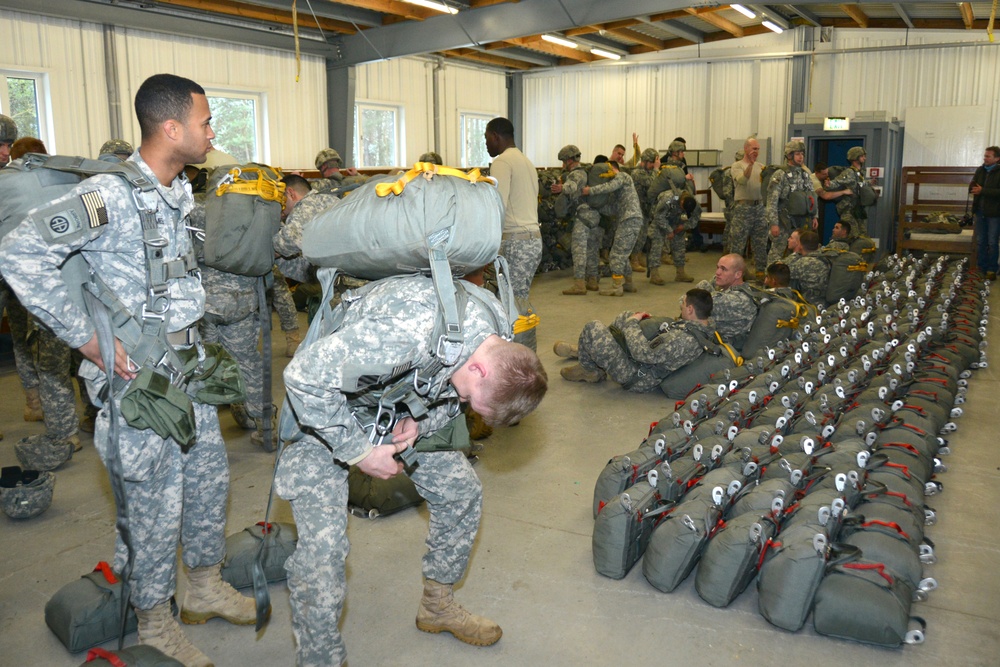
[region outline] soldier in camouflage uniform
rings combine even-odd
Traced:
[[[285,356],[289,358],[293,357],[295,352],[302,341],[302,336],[299,325],[297,311],[291,291],[283,273],[279,267],[277,263],[272,268],[273,284],[271,292],[273,309],[278,315],[280,329],[284,333],[286,343]]]
[[[651,225],[651,241],[649,258],[650,276],[650,284],[663,285],[664,281],[659,272],[660,263],[665,240],[669,242],[673,263],[676,269],[675,282],[693,282],[694,279],[685,273],[687,240],[686,232],[697,228],[701,216],[702,210],[695,197],[685,190],[678,199],[669,189],[658,195]]]
[[[712,314],[718,331],[724,342],[737,349],[741,349],[744,341],[757,316],[757,307],[743,286],[744,282],[745,262],[742,256],[732,253],[719,258],[713,282],[701,281],[696,287],[709,291],[713,300]]]
[[[0,169],[5,168],[10,161],[10,152],[14,142],[17,140],[18,130],[16,123],[12,118],[6,115],[0,114]]]
[[[190,340],[191,331],[203,314],[204,296],[185,223],[193,203],[189,185],[182,173],[185,164],[203,162],[214,137],[210,124],[211,113],[203,89],[192,81],[163,73],[146,79],[136,94],[136,109],[143,136],[141,148],[130,158],[156,188],[138,194],[113,174],[89,178],[60,199],[36,210],[0,244],[0,269],[27,308],[69,345],[80,350],[88,359],[83,368],[92,396],[98,396],[106,381],[98,338],[90,318],[73,300],[57,268],[72,251],[81,250],[91,269],[128,311],[138,316],[147,304],[148,282],[141,221],[134,197],[156,213],[169,298],[163,321],[171,341]],[[118,423],[119,449],[134,561],[131,577],[131,602],[137,611],[139,643],[152,645],[188,666],[208,666],[212,662],[188,641],[171,613],[170,600],[175,591],[177,548],[181,544],[189,582],[182,604],[181,620],[197,624],[217,615],[237,624],[253,624],[256,617],[254,599],[242,596],[221,580],[220,571],[225,549],[225,515],[230,475],[215,406],[194,401],[196,442],[185,452],[175,440],[129,426],[122,418]],[[150,360],[130,357],[120,340],[115,341],[113,373],[128,381],[135,378],[138,366]],[[106,463],[109,456],[109,410],[103,405],[97,424],[94,443]],[[115,571],[124,571],[128,552],[119,538],[115,556]]]
[[[740,254],[744,254],[749,239],[753,254],[756,277],[762,281],[767,262],[767,227],[765,223],[762,176],[763,165],[757,161],[760,149],[759,142],[751,136],[744,142],[743,157],[732,165],[730,171],[734,185],[734,199],[732,209],[732,220],[729,238],[731,251]]]
[[[786,250],[788,237],[792,230],[808,225],[813,229],[817,228],[818,220],[815,214],[791,215],[788,209],[790,196],[796,192],[802,192],[815,200],[815,194],[809,173],[803,168],[805,149],[804,143],[800,141],[791,141],[785,144],[784,153],[787,168],[775,172],[767,189],[767,201],[765,217],[771,238],[771,245],[767,258],[769,263],[780,260]]]
[[[443,165],[443,159],[437,152],[431,151],[422,154],[418,159],[419,162],[427,162],[432,163],[438,165]]]
[[[659,327],[659,334],[649,340],[640,327],[640,321],[650,317],[650,313],[625,311],[618,316],[610,328],[599,321],[588,322],[581,333],[578,344],[574,346],[561,341],[556,342],[554,349],[556,355],[579,359],[579,364],[561,369],[563,379],[580,382],[601,382],[608,376],[627,390],[639,393],[655,391],[669,374],[693,362],[704,352],[703,339],[714,336],[715,330],[711,317],[713,305],[711,296],[707,291],[696,288],[688,291],[681,301],[681,311],[679,319],[663,321]]]
[[[847,222],[859,232],[867,220],[867,209],[860,204],[860,190],[865,183],[864,168],[866,160],[866,153],[863,147],[857,146],[848,149],[847,156],[850,166],[843,169],[837,177],[829,181],[824,187],[828,192],[849,191],[838,198],[835,205],[840,220]]]
[[[816,232],[808,230],[794,232],[798,235],[798,242],[795,252],[786,259],[790,272],[790,286],[801,293],[804,298],[812,304],[820,308],[827,306],[825,299],[830,275],[830,265],[818,255],[819,244],[819,237]]]
[[[647,264],[642,263],[642,254],[646,243],[650,235],[649,225],[652,218],[653,203],[648,201],[647,192],[660,166],[659,154],[655,149],[647,148],[641,152],[638,166],[630,172],[643,214],[643,224],[639,231],[633,251],[630,257],[630,263],[634,272],[646,270]]]
[[[851,250],[851,241],[853,240],[851,236],[852,226],[848,221],[841,220],[834,224],[831,234],[831,238],[826,247],[845,251]]]
[[[353,167],[341,169],[342,160],[338,152],[331,148],[326,148],[319,151],[315,159],[315,167],[321,173],[322,177],[311,181],[311,188],[317,191],[327,193],[335,189],[348,185],[359,183],[363,183],[367,180],[365,176],[358,173],[357,169]]]
[[[377,478],[386,479],[404,470],[392,456],[443,426],[452,418],[451,399],[466,401],[492,425],[510,425],[535,408],[546,389],[545,373],[536,355],[523,346],[507,342],[495,334],[497,323],[509,327],[496,301],[486,290],[463,283],[471,295],[464,317],[465,348],[457,362],[434,375],[432,384],[443,383],[443,402],[435,403],[426,419],[402,418],[396,425],[391,443],[373,447],[352,414],[352,404],[341,390],[351,369],[388,368],[407,361],[428,363],[431,334],[438,316],[438,299],[430,277],[412,276],[380,281],[362,298],[344,296],[349,305],[342,326],[334,333],[299,351],[283,373],[290,403],[305,435],[288,445],[277,467],[275,487],[280,496],[290,501],[298,530],[298,547],[287,563],[293,630],[297,643],[296,664],[300,667],[342,664],[348,656],[338,627],[346,593],[345,562],[349,548],[347,532],[348,463]],[[482,486],[463,452],[419,452],[419,465],[408,473],[429,505],[431,515],[427,551],[423,559],[424,593],[417,616],[417,628],[431,633],[448,632],[466,643],[483,646],[497,642],[503,633],[496,623],[466,611],[452,597],[453,585],[464,576],[481,515]]]
[[[135,150],[130,143],[122,139],[110,139],[103,144],[98,152],[99,158],[103,156],[113,156],[117,157],[122,161],[127,160]]]
[[[563,164],[563,182],[552,184],[551,191],[555,195],[563,194],[575,204],[571,250],[573,259],[574,285],[562,292],[566,295],[584,295],[589,291],[598,291],[599,248],[602,230],[600,226],[600,214],[583,200],[583,188],[587,186],[588,174],[580,165],[580,149],[574,145],[566,145],[558,152],[558,158]]]
[[[584,195],[612,194],[612,198],[601,210],[602,214],[614,215],[617,219],[613,245],[608,259],[612,275],[612,287],[598,292],[604,296],[622,296],[624,292],[636,292],[632,277],[632,268],[629,261],[629,256],[634,246],[644,219],[636,190],[629,175],[620,169],[616,162],[608,162],[617,173],[610,181],[593,186],[586,186],[581,190]]]

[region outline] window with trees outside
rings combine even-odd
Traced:
[[[402,164],[400,150],[402,130],[401,123],[402,111],[401,107],[389,105],[369,103],[357,103],[355,107],[354,166],[365,168],[398,166]]]
[[[206,89],[207,98],[212,116],[212,128],[216,135],[213,144],[215,148],[236,158],[239,163],[256,162],[265,162],[269,159],[264,148],[263,121],[266,117],[265,96],[259,93],[211,90]]]
[[[34,137],[42,140],[50,151],[54,149],[49,132],[49,120],[46,86],[46,74],[0,70],[0,112],[13,118],[18,127],[18,137]]]
[[[487,114],[464,112],[460,114],[461,137],[463,150],[463,168],[469,168],[486,166],[490,164],[491,160],[486,148],[484,136],[486,127],[490,120],[496,116]]]

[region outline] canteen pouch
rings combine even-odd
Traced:
[[[164,439],[172,438],[186,451],[195,442],[196,430],[195,419],[191,399],[180,389],[172,384],[167,377],[158,373],[152,367],[144,366],[130,383],[121,399],[121,408],[122,416],[129,425],[138,429],[150,429]]]
[[[249,588],[253,585],[252,570],[261,542],[265,541],[262,564],[266,580],[270,583],[286,580],[285,560],[295,551],[297,543],[297,530],[295,525],[287,523],[268,523],[265,531],[265,524],[262,520],[237,533],[226,538],[226,555],[222,563],[221,575],[224,580],[237,589]]]

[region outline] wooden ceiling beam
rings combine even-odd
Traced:
[[[868,28],[870,19],[864,12],[859,5],[855,4],[838,4],[839,9],[849,16],[860,28]]]
[[[470,60],[486,64],[503,67],[510,69],[525,70],[531,69],[535,66],[524,61],[496,55],[483,53],[477,50],[462,48],[464,49],[458,49],[439,52],[444,56]]]
[[[961,2],[959,6],[961,14],[966,30],[971,30],[975,22],[975,18],[973,9],[971,3],[967,2]]]
[[[521,0],[471,0],[469,4],[470,9],[474,9],[498,4],[509,3],[516,3]]]
[[[539,35],[536,36],[504,40],[505,46],[516,46],[530,49],[541,52],[561,58],[581,62],[591,62],[599,58],[586,51],[562,46],[545,41]]]
[[[209,13],[246,19],[258,20],[270,23],[276,23],[289,26],[293,25],[292,13],[262,6],[224,0],[160,0],[160,4],[175,6],[204,11]],[[310,14],[299,11],[298,22],[300,26],[308,28],[317,28],[342,34],[354,34],[358,31],[352,24],[334,19],[320,17],[318,23]]]
[[[665,41],[652,37],[631,29],[622,28],[607,30],[608,33],[615,35],[629,41],[648,46],[661,51],[664,47]]]
[[[378,12],[406,19],[419,20],[442,15],[439,12],[396,0],[328,0],[329,2]],[[396,21],[387,21],[391,23]]]
[[[735,37],[744,37],[744,31],[742,27],[727,19],[719,15],[714,11],[710,12],[689,8],[686,12],[730,34]],[[715,10],[718,8],[711,8]]]

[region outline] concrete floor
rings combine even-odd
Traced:
[[[638,566],[620,582],[595,573],[591,557],[593,482],[609,457],[637,447],[652,423],[672,409],[663,395],[630,395],[611,383],[588,385],[563,382],[558,373],[565,362],[550,352],[555,339],[574,339],[585,322],[597,318],[608,322],[624,308],[674,314],[686,285],[651,286],[638,277],[639,293],[619,298],[561,296],[570,279],[566,271],[538,276],[531,297],[542,320],[538,335],[540,355],[550,373],[551,389],[539,410],[516,427],[498,431],[486,441],[477,469],[485,488],[485,516],[467,577],[457,594],[461,603],[500,622],[505,636],[492,648],[474,648],[449,637],[418,632],[413,621],[421,589],[420,564],[428,516],[424,508],[374,520],[350,518],[349,596],[342,624],[352,667],[385,666],[684,664],[688,665],[851,664],[926,666],[1000,664],[1000,530],[1000,481],[994,429],[1000,425],[991,398],[1000,392],[1000,345],[990,348],[990,367],[974,374],[965,413],[953,438],[943,494],[930,500],[941,518],[927,533],[936,543],[939,562],[926,570],[941,586],[913,610],[928,621],[926,644],[893,651],[818,636],[809,624],[795,635],[772,627],[757,612],[755,586],[722,611],[703,602],[693,589],[693,575],[672,594],[663,594],[646,583]],[[19,523],[0,514],[0,665],[79,666],[85,655],[70,655],[43,623],[43,605],[58,588],[112,557],[114,509],[106,474],[87,438],[84,449],[59,470],[53,506],[40,517]],[[294,664],[286,585],[271,585],[274,613],[263,633],[215,620],[201,626],[186,626],[187,635],[221,667]],[[256,449],[224,410],[221,418],[232,470],[229,533],[262,518],[274,458]],[[7,438],[0,444],[0,465],[17,464],[11,444],[43,428],[21,421],[23,399],[15,373],[0,376],[0,422]],[[691,254],[688,272],[698,278],[711,278],[717,253]],[[289,505],[278,501],[273,519],[291,522]],[[275,356],[274,369],[278,377],[287,359]],[[995,291],[993,320],[1000,315]]]

